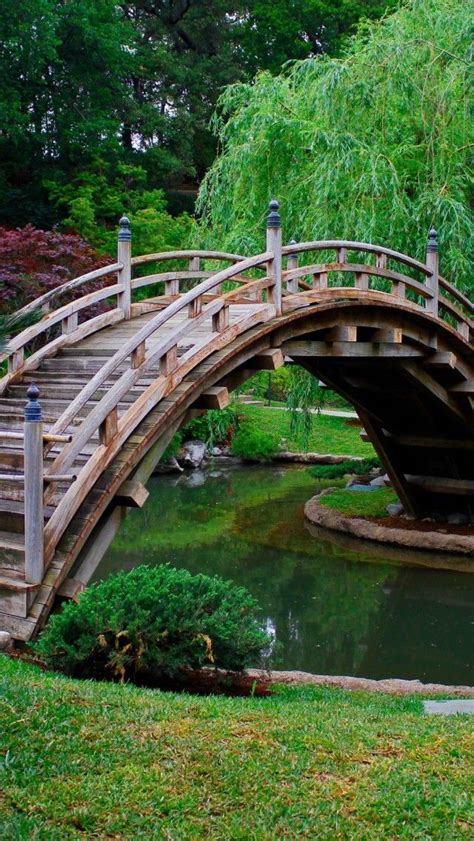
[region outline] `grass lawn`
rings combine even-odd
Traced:
[[[281,688],[269,699],[239,699],[168,694],[118,685],[73,681],[0,656],[1,761],[0,766],[0,836],[4,839],[59,841],[63,839],[240,839],[247,841],[271,841],[278,839],[439,839],[473,838],[474,806],[469,793],[473,782],[472,751],[474,747],[471,721],[467,716],[424,717],[419,698],[401,698],[328,688]]]
[[[349,455],[368,456],[375,455],[371,444],[362,442],[360,438],[360,427],[354,427],[348,426],[344,418],[322,415],[313,415],[312,431],[306,450],[314,452]],[[239,413],[250,420],[261,430],[270,432],[280,439],[286,439],[283,445],[285,449],[295,452],[304,450],[302,443],[290,436],[290,412],[266,407],[239,404]]]
[[[332,493],[322,496],[319,501],[323,505],[347,515],[352,516],[389,517],[386,508],[387,505],[398,501],[397,495],[390,489],[382,488],[374,491],[366,492],[359,492],[342,489],[336,490]]]

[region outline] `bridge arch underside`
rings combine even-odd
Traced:
[[[421,312],[378,302],[371,304],[342,301],[306,307],[250,329],[224,348],[207,357],[139,424],[116,459],[101,476],[65,532],[56,549],[62,559],[69,555],[67,580],[63,580],[62,595],[70,596],[88,582],[126,514],[123,492],[125,482],[147,483],[174,433],[191,418],[203,412],[201,395],[211,387],[224,386],[231,392],[266,365],[262,361],[270,348],[280,348],[286,360],[298,363],[350,401],[359,413],[362,424],[385,466],[405,508],[412,516],[446,518],[459,512],[474,522],[474,455],[473,398],[461,385],[473,377],[474,351],[455,331]]]

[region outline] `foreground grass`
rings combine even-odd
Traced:
[[[338,511],[349,516],[388,517],[386,505],[397,502],[398,498],[394,491],[390,489],[382,488],[368,492],[359,492],[342,489],[337,490],[320,498],[320,503],[325,506]]]
[[[46,841],[74,838],[235,839],[270,841],[276,838],[365,839],[443,839],[472,838],[474,811],[469,792],[472,785],[472,721],[467,717],[424,717],[420,699],[353,693],[327,688],[285,688],[268,699],[203,698],[67,679],[0,657],[0,701],[2,757],[0,788],[0,836],[4,839],[32,839]]]
[[[375,454],[371,444],[361,441],[360,436],[360,428],[348,426],[344,418],[322,415],[313,415],[312,429],[307,446],[303,447],[302,442],[291,436],[290,431],[290,413],[279,409],[241,404],[239,408],[239,413],[257,426],[260,430],[270,432],[280,439],[285,439],[284,448],[292,452],[296,452],[305,450],[326,453],[347,455],[370,456]]]

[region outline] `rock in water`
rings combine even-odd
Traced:
[[[206,480],[206,473],[199,469],[195,469],[192,473],[188,474],[184,479],[186,483],[186,486],[192,488],[199,487],[205,484]]]
[[[382,475],[384,476],[379,476],[371,480],[370,485],[373,487],[377,488],[381,488],[386,487],[386,486],[391,484],[387,474]]]
[[[394,517],[400,516],[404,513],[404,509],[402,503],[391,503],[386,506],[387,513],[391,516]]]
[[[184,444],[178,456],[178,461],[182,466],[194,469],[200,467],[207,453],[206,445],[201,440],[191,440]]]

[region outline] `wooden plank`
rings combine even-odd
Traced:
[[[229,393],[227,388],[223,386],[215,386],[203,392],[193,405],[193,408],[200,409],[222,409],[229,405],[230,401]]]
[[[401,344],[403,340],[403,331],[401,327],[396,327],[394,328],[379,328],[374,331],[371,336],[371,342],[377,342],[395,344]]]
[[[416,517],[418,513],[418,508],[412,494],[410,493],[409,484],[400,469],[397,454],[394,450],[393,446],[384,438],[380,425],[365,411],[358,408],[359,417],[368,436],[375,450],[382,461],[386,469],[392,484],[403,506],[406,513]]]
[[[441,369],[456,369],[457,358],[455,354],[451,352],[437,352],[427,357],[423,364],[425,368]]]
[[[426,491],[437,493],[474,496],[474,480],[450,478],[451,477],[425,476],[415,475],[409,474],[405,474],[406,481],[421,488]]]
[[[282,352],[291,357],[295,356],[304,357],[348,357],[374,359],[381,358],[388,358],[409,359],[424,356],[423,351],[415,347],[406,345],[401,346],[397,343],[373,342],[331,342],[299,339],[286,341],[282,345]]]
[[[336,326],[329,329],[324,332],[324,341],[329,342],[357,342],[357,326],[353,325],[348,325],[346,326]]]
[[[61,585],[58,590],[58,595],[63,598],[76,599],[79,594],[85,589],[86,584],[85,586],[82,582],[75,578],[67,578]]]
[[[284,357],[280,348],[268,348],[268,349],[260,351],[245,363],[246,368],[254,370],[276,370],[280,368],[284,365]]]
[[[459,407],[455,400],[441,384],[420,367],[410,362],[406,362],[403,367],[403,371],[405,376],[419,387],[419,389],[428,392],[433,399],[442,405],[454,415],[466,422],[467,416]]]
[[[454,386],[450,386],[449,389],[450,393],[474,396],[474,378],[466,380],[463,382]]]
[[[115,498],[117,503],[126,507],[138,508],[142,508],[149,496],[149,492],[143,484],[135,479],[126,481],[120,488]]]
[[[474,438],[470,439],[464,438],[461,439],[429,436],[395,434],[384,430],[383,433],[385,437],[389,438],[401,447],[427,448],[466,451],[474,451]]]

